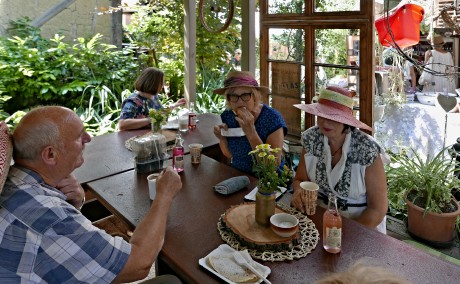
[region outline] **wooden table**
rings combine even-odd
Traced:
[[[169,214],[165,242],[157,261],[157,274],[174,273],[187,283],[222,283],[220,279],[198,265],[198,260],[223,243],[217,229],[218,218],[231,206],[243,203],[243,197],[256,185],[256,180],[251,177],[251,184],[248,188],[229,196],[224,196],[212,191],[212,186],[221,181],[234,176],[242,175],[240,172],[205,156],[202,157],[202,163],[196,166],[191,164],[189,155],[185,156],[185,171],[181,174],[183,188],[176,198]],[[336,256],[322,250],[322,238],[314,250],[307,257],[294,261],[263,263],[271,268],[272,272],[268,279],[274,283],[310,283],[322,277],[327,273],[345,270],[357,260],[366,256],[366,262],[377,264],[416,283],[458,283],[460,276],[460,267],[428,254],[398,240],[365,227],[353,221],[343,218],[343,245],[342,252]],[[89,183],[90,188],[107,208],[134,227],[140,222],[150,206],[146,175],[137,175],[134,170]],[[325,210],[319,207],[316,214],[311,218],[322,236],[322,214]],[[284,196],[284,202],[289,202],[289,196]]]
[[[134,169],[134,153],[128,150],[125,146],[125,141],[133,137],[145,134],[151,130],[148,129],[139,129],[141,130],[124,131],[93,137],[91,142],[85,145],[84,156],[84,164],[80,167],[73,172],[81,184],[85,183],[133,169]],[[183,135],[185,150],[188,154],[188,145],[192,143],[200,143],[204,145],[204,152],[208,151],[214,153],[218,147],[218,139],[213,135],[213,126],[221,123],[220,116],[208,113],[209,114],[198,114],[199,121],[196,130],[190,131]]]

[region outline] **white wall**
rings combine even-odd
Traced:
[[[97,33],[104,35],[104,42],[110,43],[112,35],[111,18],[111,14],[102,15],[98,15],[97,12],[109,8],[111,0],[77,0],[41,27],[42,35],[46,38],[52,37],[57,33],[64,35],[66,41],[71,41],[78,37],[85,37],[92,36]],[[4,35],[10,20],[16,20],[22,17],[26,16],[33,20],[42,15],[52,7],[62,0],[0,0],[0,35]]]

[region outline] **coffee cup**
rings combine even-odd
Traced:
[[[204,145],[197,143],[193,143],[195,144],[189,144],[189,148],[191,157],[191,160],[192,164],[199,164],[201,161],[201,154],[203,146]]]
[[[305,181],[300,183],[302,200],[305,206],[305,213],[308,215],[314,215],[316,211],[317,200],[319,187],[316,183],[308,181]]]

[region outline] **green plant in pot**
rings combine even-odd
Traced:
[[[411,148],[409,153],[403,152],[392,156],[390,165],[386,165],[386,170],[388,186],[388,194],[390,202],[390,206],[401,211],[407,210],[407,228],[409,233],[413,238],[427,243],[433,246],[442,247],[447,247],[452,245],[454,238],[455,224],[460,214],[460,208],[452,193],[452,189],[460,188],[460,180],[453,174],[458,168],[455,160],[450,157],[447,152],[446,147],[435,156],[424,159]]]

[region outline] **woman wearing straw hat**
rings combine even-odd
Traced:
[[[248,153],[258,145],[264,143],[269,144],[274,148],[282,148],[284,137],[287,132],[287,128],[283,118],[278,111],[261,103],[261,94],[269,94],[269,88],[259,85],[252,74],[246,71],[235,71],[229,73],[224,83],[224,87],[214,90],[214,93],[226,96],[228,108],[221,114],[223,124],[214,126],[214,134],[219,140],[220,147],[224,155],[231,160],[231,165],[236,168],[245,172],[252,174],[252,158]],[[243,136],[239,136],[231,137],[222,135],[222,129],[227,130],[232,128],[241,128]],[[284,164],[282,161],[280,167]]]
[[[329,193],[335,193],[338,198],[338,205],[341,215],[353,219],[370,228],[376,228],[381,232],[386,233],[385,217],[388,205],[386,181],[386,177],[381,156],[383,150],[372,137],[357,129],[373,130],[372,128],[353,117],[352,107],[353,103],[352,96],[348,90],[338,87],[329,87],[321,91],[317,103],[293,105],[306,112],[317,116],[317,126],[312,127],[302,133],[302,141],[303,149],[293,185],[294,193],[290,203],[299,210],[304,211],[304,206],[300,191],[300,181],[313,181],[319,185],[319,191],[318,198],[327,204],[327,197]]]
[[[445,43],[443,36],[435,34],[430,42],[433,49],[426,51],[425,56],[425,64],[427,64],[427,67],[432,69],[435,75],[431,76],[431,82],[427,82],[423,89],[424,92],[442,92],[455,93],[456,85],[455,80],[455,76],[453,76],[454,70],[455,72],[453,59],[451,53],[443,48]]]

